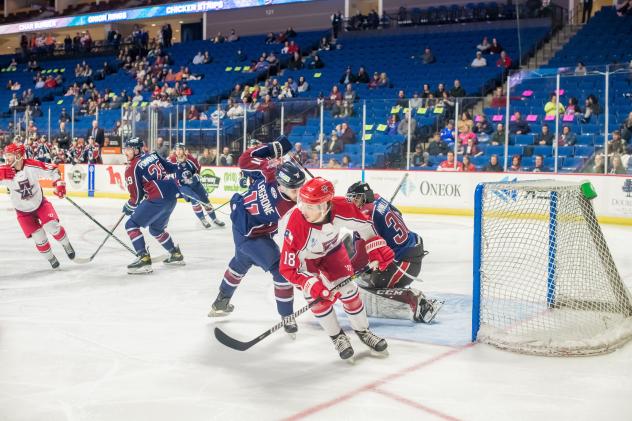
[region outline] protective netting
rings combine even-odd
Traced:
[[[610,352],[632,337],[632,299],[617,270],[596,218],[591,202],[585,198],[580,184],[543,180],[529,182],[485,184],[481,195],[480,240],[480,327],[477,340],[508,350],[539,355],[586,355]]]

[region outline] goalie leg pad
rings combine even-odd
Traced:
[[[360,293],[363,300],[365,302],[367,314],[372,317],[410,320],[414,320],[417,311],[419,300],[423,297],[423,293],[412,288],[373,289],[360,288]]]

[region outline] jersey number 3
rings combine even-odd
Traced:
[[[385,221],[387,226],[395,230],[397,234],[393,238],[394,242],[399,245],[404,244],[408,238],[408,230],[400,216],[389,210],[385,216]]]

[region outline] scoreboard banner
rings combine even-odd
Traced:
[[[121,10],[63,17],[4,25],[0,25],[0,35],[34,31],[45,31],[65,28],[109,23],[111,22],[137,20],[172,16],[175,15],[199,13],[240,8],[264,6],[311,1],[312,0],[217,0],[215,1],[201,1],[143,7]]]

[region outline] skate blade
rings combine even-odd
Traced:
[[[297,334],[296,332],[286,332],[287,336],[292,340],[296,340]]]
[[[167,266],[184,266],[186,265],[185,261],[181,261],[169,262],[163,261],[163,264]]]
[[[434,311],[429,314],[427,314],[423,321],[423,322],[430,325],[444,304],[444,301],[438,301],[434,303]]]
[[[225,317],[231,314],[231,312],[227,312],[220,310],[211,310],[208,314],[207,316],[211,318],[221,317]]]
[[[355,365],[356,360],[355,355],[343,360],[345,362],[350,365]]]
[[[370,349],[370,354],[372,357],[379,358],[386,358],[390,355],[388,351],[388,349],[386,349],[383,351],[378,351]]]
[[[146,267],[136,270],[129,270],[128,268],[128,274],[133,275],[138,275],[149,274],[153,272],[153,269],[150,267]]]

